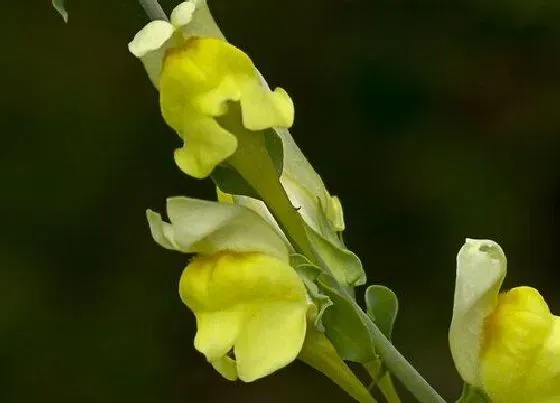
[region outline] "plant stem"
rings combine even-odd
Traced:
[[[158,20],[169,21],[163,9],[157,0],[139,0],[140,5],[142,6],[148,16],[152,20]]]
[[[386,371],[379,360],[380,359],[375,359],[375,360],[362,364],[370,376],[372,380],[370,391],[373,387],[377,387],[383,395],[388,403],[401,403],[401,401],[391,379],[390,372]]]
[[[405,358],[392,344],[379,329],[376,324],[371,321],[368,316],[368,326],[373,339],[376,351],[379,355],[386,366],[392,374],[399,379],[402,383],[414,396],[420,403],[445,403],[445,401],[428,383]]]
[[[337,353],[334,347],[323,333],[318,332],[311,325],[306,332],[306,339],[298,358],[323,374],[335,383],[356,400],[361,403],[378,403],[376,399],[372,397],[368,390],[355,375]]]

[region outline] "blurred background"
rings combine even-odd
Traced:
[[[466,237],[495,239],[502,245],[510,260],[506,287],[525,284],[539,288],[555,313],[560,313],[560,290],[557,263],[560,203],[560,3],[554,0],[467,0],[452,2],[429,0],[210,0],[211,8],[229,40],[247,52],[272,85],[285,87],[296,103],[296,123],[291,133],[332,191],[340,196],[345,208],[347,245],[361,257],[371,282],[390,286],[400,298],[400,310],[394,333],[394,343],[449,402],[459,395],[461,385],[447,349],[447,330],[451,315],[456,253]],[[177,285],[186,257],[160,248],[152,241],[145,219],[145,208],[163,209],[166,196],[179,195],[214,198],[211,181],[198,181],[181,175],[171,156],[180,139],[161,121],[156,94],[138,61],[127,50],[127,44],[147,20],[136,0],[69,1],[70,22],[66,26],[46,1],[10,1],[3,5],[1,68],[0,167],[2,230],[0,234],[0,403],[81,403],[350,402],[343,392],[303,364],[296,363],[253,385],[223,381],[193,348],[194,319],[178,298]],[[179,1],[162,1],[168,12]],[[413,401],[404,391],[403,402]]]

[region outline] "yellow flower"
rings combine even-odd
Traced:
[[[560,401],[560,318],[551,314],[546,303],[536,289],[528,287],[518,287],[499,294],[499,289],[506,273],[506,259],[500,247],[493,241],[468,239],[457,257],[457,275],[453,316],[450,332],[450,347],[457,369],[465,381],[482,390],[496,403],[551,403]]]
[[[238,377],[244,381],[253,381],[269,374],[293,361],[299,353],[304,341],[306,329],[307,295],[302,281],[287,263],[261,253],[241,253],[224,252],[211,256],[202,256],[195,259],[186,267],[180,281],[180,294],[183,301],[195,314],[198,330],[195,339],[195,348],[206,356],[209,362],[227,378],[233,380]]]
[[[234,46],[221,39],[221,33],[207,30],[211,23],[204,24],[205,19],[211,18],[204,1],[193,2],[187,1],[178,6],[171,15],[171,23],[160,21],[151,22],[137,34],[129,46],[130,51],[142,60],[150,77],[160,92],[160,104],[164,120],[180,135],[185,145],[175,151],[175,162],[187,174],[197,178],[207,177],[216,166],[235,153],[237,146],[236,130],[258,131],[274,127],[291,127],[294,117],[293,103],[287,93],[281,88],[271,91],[262,83],[258,72],[248,56]]]
[[[192,176],[200,178],[208,176],[214,167],[232,155],[238,146],[235,132],[224,123],[220,124],[217,118],[226,115],[231,110],[227,102],[238,102],[243,126],[247,130],[256,131],[274,127],[288,127],[292,125],[294,113],[291,100],[285,91],[279,88],[272,92],[264,87],[260,81],[258,73],[248,56],[238,49],[224,41],[212,38],[190,38],[180,47],[168,50],[164,63],[160,83],[160,102],[163,116],[166,121],[185,141],[184,147],[175,151],[175,161],[184,172]]]
[[[226,379],[252,381],[265,376],[283,367],[294,360],[302,349],[306,332],[306,318],[309,302],[305,286],[289,263],[288,247],[285,242],[269,224],[255,212],[239,205],[219,203],[179,197],[167,200],[167,213],[171,222],[164,222],[159,214],[148,210],[148,220],[154,239],[164,247],[188,253],[199,253],[183,271],[180,282],[180,295],[183,301],[194,313],[197,321],[197,332],[194,343],[196,349],[205,355],[207,359]]]

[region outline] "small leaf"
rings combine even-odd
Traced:
[[[347,292],[343,290],[333,277],[323,273],[317,279],[317,283],[321,291],[331,299],[333,305],[327,308],[322,317],[322,321],[325,328],[325,333],[340,355],[345,360],[353,361],[363,363],[373,360],[376,356],[371,335],[367,324],[368,318]]]
[[[357,304],[347,290],[342,288],[332,276],[319,267],[310,262],[307,258],[299,254],[291,254],[290,259],[290,265],[296,269],[307,285],[306,281],[312,281],[317,288],[312,291],[324,298],[320,301],[324,303],[328,301],[324,297],[328,298],[329,304],[322,307],[320,326],[324,327],[324,332],[342,359],[352,361],[364,363],[373,360],[376,356],[367,323],[369,319]]]
[[[68,21],[68,14],[65,8],[64,3],[65,0],[52,0],[52,5],[55,9],[62,17],[65,23],[69,22]]]
[[[489,399],[483,392],[467,383],[465,383],[463,389],[462,393],[460,397],[455,403],[490,403]]]
[[[365,300],[367,308],[367,313],[385,336],[390,340],[394,323],[398,312],[398,301],[397,297],[393,291],[386,287],[381,285],[372,285],[367,288],[365,295]]]
[[[354,286],[363,285],[366,281],[366,277],[359,258],[352,252],[342,245],[336,245],[319,234],[306,224],[306,230],[307,236],[316,254],[321,258],[324,263],[331,271],[338,282],[346,286]]]

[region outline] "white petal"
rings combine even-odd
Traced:
[[[161,246],[167,249],[174,250],[178,250],[179,248],[176,244],[173,238],[173,230],[171,224],[163,221],[160,214],[150,210],[147,210],[147,218],[149,226],[153,239]]]
[[[161,73],[163,62],[163,57],[175,30],[173,25],[165,21],[157,20],[149,23],[140,31],[136,34],[133,40],[128,44],[128,48],[131,53],[142,60],[149,77],[153,84],[158,88],[159,86],[159,78]]]
[[[190,1],[186,1],[176,6],[173,11],[170,18],[171,24],[173,24],[176,28],[180,28],[190,23],[192,19],[195,8],[195,4]]]
[[[128,45],[129,51],[137,57],[141,58],[150,52],[158,50],[169,40],[175,31],[175,27],[167,21],[156,20],[149,23],[140,31],[135,36],[133,40]]]
[[[502,250],[496,242],[489,240],[479,240],[467,239],[465,244],[460,250],[457,256],[456,283],[455,288],[453,314],[449,335],[450,349],[457,369],[464,381],[476,386],[480,386],[479,373],[479,358],[483,334],[483,326],[485,317],[495,308],[500,287],[506,274],[507,260]]]
[[[169,227],[158,230],[158,226],[151,224],[154,237],[163,247],[176,246],[178,250],[188,253],[212,254],[225,250],[241,252],[261,252],[288,262],[288,248],[274,228],[256,213],[249,209],[238,205],[213,202],[182,197],[172,197],[167,200],[167,213],[171,222]],[[150,213],[152,219],[157,218],[155,213]],[[172,239],[173,243],[168,240]]]

